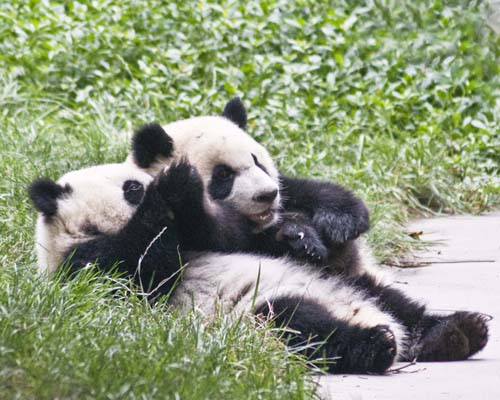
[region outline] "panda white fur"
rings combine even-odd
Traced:
[[[482,348],[486,342],[486,326],[481,316],[457,313],[449,319],[427,315],[423,306],[405,297],[402,293],[387,286],[367,247],[357,237],[369,228],[368,211],[362,202],[346,189],[333,183],[279,176],[269,154],[244,131],[247,120],[245,107],[236,97],[225,106],[222,117],[197,117],[175,122],[162,127],[153,123],[137,131],[133,139],[132,153],[128,160],[154,175],[168,165],[186,158],[199,170],[206,194],[204,201],[205,210],[213,215],[221,228],[215,233],[192,239],[185,248],[201,250],[248,251],[282,256],[285,252],[296,258],[305,258],[308,262],[319,263],[331,273],[342,277],[342,285],[352,286],[373,298],[388,316],[394,315],[410,332],[411,339],[403,346],[404,358],[417,357],[421,360],[454,360],[473,353],[463,350],[463,330],[481,339],[469,348]],[[218,258],[200,257],[191,260],[187,273],[189,277],[183,290],[187,291],[186,300],[203,293],[203,287],[210,282],[211,263]],[[238,235],[245,223],[230,224],[224,229],[227,219],[217,215],[217,210],[233,208],[255,225],[254,232],[263,232],[248,239],[248,235]],[[234,258],[225,265],[239,264],[242,270],[249,270],[252,277],[255,273],[255,262],[250,258]],[[189,229],[180,236],[194,238],[193,230]],[[266,275],[271,288],[276,287],[277,281]],[[186,220],[188,229],[197,225],[195,220]],[[378,315],[371,311],[361,315],[369,324],[367,314]],[[236,291],[231,298],[240,299],[241,293]],[[275,266],[276,275],[281,277],[282,270]],[[244,282],[243,273],[237,269],[238,277]],[[227,241],[226,236],[235,236],[236,241]],[[451,336],[460,337],[452,346]],[[405,335],[397,335],[400,346]],[[230,279],[227,283],[229,289],[235,285]],[[221,283],[216,269],[215,282]],[[200,304],[211,304],[206,297]],[[295,287],[291,292],[302,293]],[[286,272],[295,268],[285,267]],[[199,272],[202,279],[195,278]],[[222,178],[217,175],[224,171]],[[269,177],[275,186],[270,185]]]
[[[154,176],[167,166],[186,158],[199,171],[205,190],[205,209],[214,215],[228,207],[236,209],[246,219],[247,227],[254,235],[231,237],[241,229],[219,217],[221,229],[217,233],[218,243],[207,244],[205,233],[192,241],[191,246],[196,247],[194,241],[206,246],[199,250],[248,251],[276,255],[282,255],[287,252],[306,261],[325,266],[334,272],[353,276],[363,271],[371,270],[373,274],[378,273],[369,250],[358,237],[369,229],[369,213],[363,202],[343,187],[329,182],[293,178],[279,174],[268,152],[243,130],[247,122],[246,111],[239,98],[234,98],[225,106],[222,116],[207,116],[190,118],[165,125],[151,124],[144,126],[135,133],[131,153],[127,160]]]
[[[100,233],[107,234],[115,233],[125,226],[130,220],[142,198],[145,189],[153,179],[150,175],[133,166],[125,164],[107,164],[69,172],[61,177],[56,183],[48,179],[40,179],[34,182],[30,189],[33,201],[40,212],[36,225],[36,240],[35,244],[39,271],[43,273],[53,273],[61,263],[63,255],[70,249]]]
[[[196,197],[201,206],[203,201],[202,184],[188,164],[176,165],[150,183],[151,179],[134,170],[129,164],[114,164],[93,167],[67,174],[57,182],[46,179],[39,179],[33,182],[29,189],[30,196],[40,214],[37,226],[37,244],[43,245],[45,251],[38,252],[40,266],[43,271],[55,271],[67,258],[71,259],[72,273],[89,264],[97,261],[100,269],[105,272],[117,269],[134,280],[154,296],[170,292],[180,270],[177,229],[179,210],[187,205],[203,212],[203,208],[191,203]],[[300,343],[312,338],[327,343],[322,348],[328,356],[343,358],[331,367],[331,371],[358,372],[382,372],[391,365],[399,349],[404,349],[405,328],[388,313],[381,311],[374,300],[363,291],[337,277],[326,278],[318,271],[286,258],[277,258],[243,254],[193,253],[181,251],[180,255],[188,262],[182,279],[170,300],[173,305],[186,309],[196,308],[211,314],[219,304],[228,313],[250,312],[255,299],[255,313],[284,318],[289,309],[290,300],[294,305],[292,314],[286,317],[291,328],[306,328]],[[294,313],[304,313],[299,325],[294,325]],[[192,185],[199,187],[197,198],[188,188]],[[282,309],[278,301],[284,301],[288,306]],[[306,326],[313,322],[312,330]]]
[[[289,334],[288,345],[304,347],[304,343],[313,341],[303,351],[313,359],[318,354],[340,358],[328,368],[333,372],[384,372],[396,359],[449,360],[466,358],[483,348],[487,340],[487,326],[481,314],[459,313],[446,317],[427,315],[424,307],[407,299],[399,291],[377,284],[368,276],[347,279],[335,276],[326,276],[318,270],[289,259],[242,254],[196,253],[184,252],[181,245],[180,255],[187,263],[182,280],[170,300],[178,307],[190,308],[194,306],[210,313],[216,304],[222,304],[226,312],[252,312],[275,318],[276,322],[287,326],[297,333]],[[116,268],[133,279],[153,296],[169,292],[180,269],[178,244],[183,242],[181,227],[186,224],[185,215],[187,209],[199,226],[210,222],[213,217],[206,214],[202,182],[193,168],[186,163],[181,163],[156,177],[152,183],[128,164],[100,166],[67,175],[58,183],[45,179],[35,181],[30,187],[30,195],[40,214],[37,230],[37,243],[41,234],[45,243],[67,243],[67,246],[54,246],[44,268],[52,271],[71,255],[72,272],[96,261],[105,272]],[[115,201],[112,214],[106,205]],[[101,185],[103,177],[109,180],[109,185]],[[255,293],[255,310],[250,310]],[[124,225],[123,215],[131,217]],[[91,219],[79,217],[92,214]],[[83,195],[91,191],[93,196]],[[135,212],[130,216],[131,206]]]

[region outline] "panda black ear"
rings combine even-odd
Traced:
[[[57,200],[67,194],[72,193],[72,188],[68,185],[62,186],[50,179],[46,178],[40,178],[32,182],[28,188],[29,195],[36,209],[43,214],[50,217],[55,215],[57,212]]]
[[[247,115],[246,110],[240,98],[238,97],[234,97],[226,104],[223,111],[222,116],[228,119],[238,125],[243,131],[246,127],[247,121]]]
[[[136,131],[132,139],[132,152],[135,163],[141,168],[149,168],[156,160],[157,162],[159,155],[167,158],[171,156],[173,151],[173,140],[158,123],[152,123],[143,126]]]

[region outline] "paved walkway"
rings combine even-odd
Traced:
[[[423,231],[422,240],[440,240],[439,244],[418,255],[422,261],[430,261],[431,265],[415,268],[393,268],[397,286],[410,295],[425,301],[430,310],[438,311],[459,310],[481,311],[495,317],[490,323],[490,339],[485,349],[471,359],[463,362],[419,363],[396,374],[385,376],[354,375],[344,376],[329,376],[320,379],[323,397],[341,400],[402,399],[408,400],[415,399],[433,400],[438,399],[467,399],[496,400],[500,399],[500,212],[477,217],[469,216],[445,217],[416,221],[409,226],[412,231]]]

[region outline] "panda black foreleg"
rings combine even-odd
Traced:
[[[338,184],[308,179],[293,178],[280,175],[283,201],[282,205],[285,211],[299,211],[306,212],[312,220],[314,225],[326,243],[342,243],[356,238],[369,229],[369,212],[365,204],[351,192]]]
[[[483,349],[488,340],[487,316],[479,313],[465,312],[457,312],[449,316],[435,315],[427,312],[425,305],[411,299],[399,290],[377,282],[372,276],[365,274],[358,277],[349,279],[354,286],[361,288],[370,296],[375,298],[380,307],[389,312],[408,328],[409,338],[404,349],[401,354],[404,360],[410,361],[414,359],[421,361],[446,361],[463,360]]]
[[[68,252],[68,258],[71,265],[70,274],[75,273],[87,264],[97,263],[98,269],[105,273],[116,271],[131,279],[147,293],[155,291],[155,295],[168,293],[176,280],[176,273],[181,269],[176,229],[174,221],[169,217],[166,204],[158,192],[158,187],[154,181],[147,189],[144,198],[128,223],[115,234],[99,234],[93,239],[79,245]]]
[[[320,366],[326,366],[329,372],[346,373],[383,373],[393,364],[396,353],[396,344],[395,337],[387,325],[378,325],[372,328],[364,328],[350,325],[333,317],[325,307],[311,299],[292,296],[282,296],[271,300],[257,307],[255,311],[255,315],[271,318],[277,326],[284,328],[282,339],[292,348],[300,350],[311,362]]]
[[[254,234],[251,227],[237,210],[226,204],[222,206],[216,203],[205,205],[203,182],[196,169],[185,160],[181,160],[178,164],[171,167],[167,173],[160,174],[157,179],[162,188],[162,194],[174,214],[177,223],[180,245],[186,250],[236,251],[249,251]]]

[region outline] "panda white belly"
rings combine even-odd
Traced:
[[[283,296],[296,296],[312,299],[324,306],[334,318],[344,321],[351,325],[367,328],[387,324],[395,335],[400,350],[405,339],[405,329],[388,313],[381,310],[363,291],[348,285],[339,277],[330,276],[326,278],[310,266],[298,263],[286,258],[275,258],[247,254],[191,253],[188,257],[182,280],[170,299],[172,304],[186,311],[195,308],[210,316],[220,307],[225,313],[231,313],[237,316],[251,312],[253,308]]]

